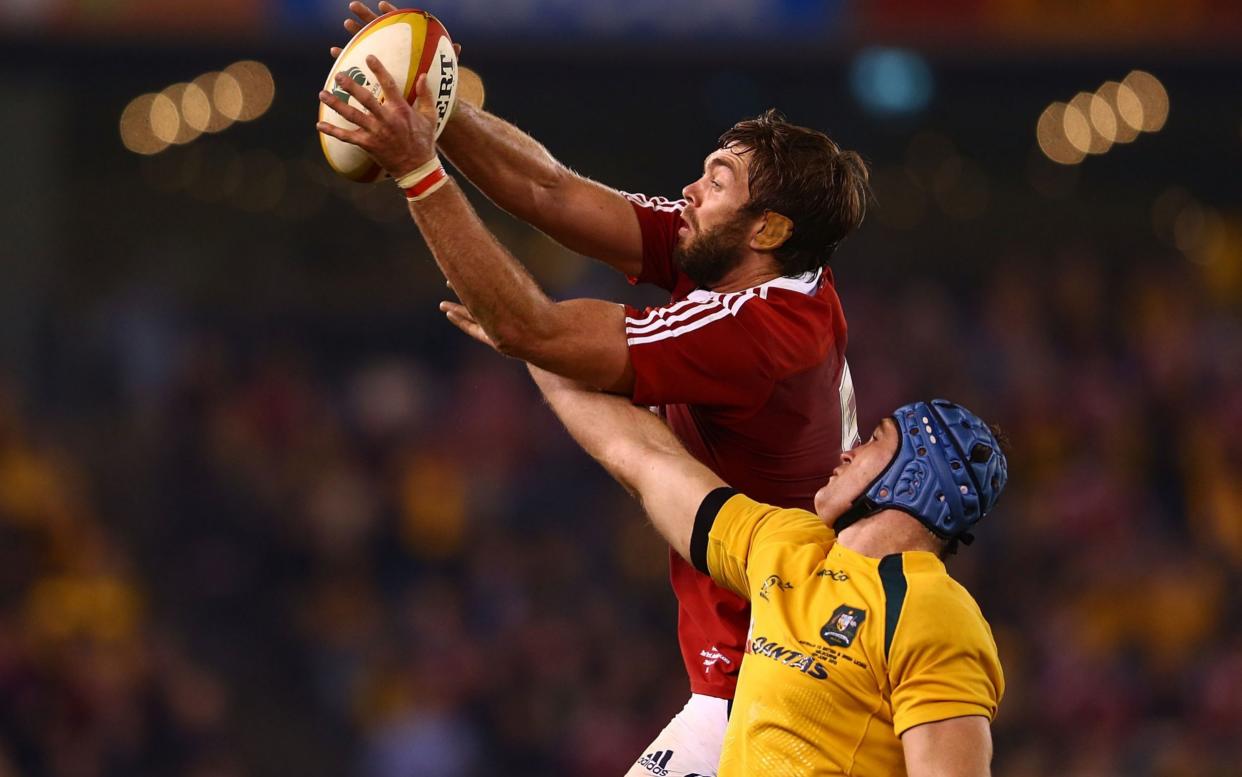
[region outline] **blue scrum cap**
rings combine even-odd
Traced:
[[[887,467],[859,497],[847,515],[847,524],[885,509],[897,509],[910,514],[943,539],[958,539],[967,544],[974,540],[969,529],[993,508],[1007,480],[1007,461],[994,434],[984,422],[964,407],[936,398],[930,402],[916,402],[897,409],[892,416],[901,435],[899,449]]]

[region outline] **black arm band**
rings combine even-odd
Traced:
[[[707,562],[708,539],[711,529],[718,514],[728,500],[739,492],[734,488],[723,486],[712,491],[704,498],[696,514],[690,545],[690,560],[694,567],[704,574],[710,575]]]

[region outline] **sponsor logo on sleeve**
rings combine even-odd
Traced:
[[[669,774],[668,765],[674,754],[672,749],[656,751],[644,755],[639,761],[639,765],[658,777],[668,777]]]
[[[712,668],[716,668],[724,674],[730,674],[733,667],[733,662],[723,653],[719,650],[717,646],[713,645],[708,649],[700,651],[700,656],[703,660],[704,673],[710,676]]]

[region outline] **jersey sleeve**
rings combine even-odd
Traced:
[[[771,349],[764,346],[754,332],[765,329],[745,307],[754,297],[727,295],[696,294],[680,302],[660,308],[637,309],[627,305],[625,326],[630,359],[634,371],[635,383],[632,398],[638,404],[659,405],[679,403],[721,408],[759,408],[766,402],[775,386],[776,378]]]
[[[638,276],[627,276],[632,284],[649,283],[673,292],[678,284],[680,274],[673,261],[673,254],[678,238],[678,231],[682,224],[681,213],[685,205],[685,200],[672,201],[662,197],[648,197],[644,195],[625,193],[638,219],[642,236],[642,269]]]
[[[990,628],[975,603],[965,591],[946,585],[933,592],[912,595],[906,602],[896,628],[889,658],[895,732],[900,735],[913,726],[959,717],[979,715],[993,720],[1004,692],[1004,680],[997,650]]]
[[[835,540],[835,534],[815,514],[802,510],[781,508],[757,502],[727,486],[709,493],[700,506],[692,534],[690,552],[692,564],[700,571],[708,575],[719,585],[749,600],[752,588],[762,585],[762,580],[752,580],[750,573],[753,564],[777,557],[813,549],[822,557]]]

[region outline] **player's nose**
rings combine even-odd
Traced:
[[[692,205],[697,205],[697,198],[695,195],[695,186],[697,182],[694,182],[683,187],[682,192],[683,198]]]

